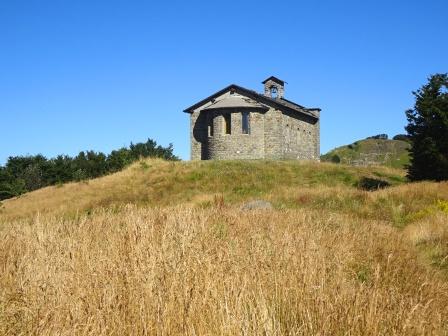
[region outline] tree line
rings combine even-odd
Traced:
[[[170,144],[166,147],[159,145],[153,139],[149,139],[145,142],[135,144],[131,143],[129,147],[124,147],[113,151],[107,155],[101,152],[89,151],[81,151],[77,156],[73,157],[66,155],[58,155],[57,157],[48,159],[44,155],[14,156],[10,156],[4,166],[0,166],[0,200],[18,196],[24,193],[48,186],[60,184],[73,181],[79,181],[102,176],[122,170],[123,168],[141,158],[153,157],[169,160],[180,160],[173,153],[173,145]]]
[[[394,136],[393,136],[392,140],[398,140],[408,142],[410,142],[409,136],[406,134],[398,134]],[[389,138],[388,134],[378,134],[376,135],[367,137],[366,139],[373,139],[388,140]]]

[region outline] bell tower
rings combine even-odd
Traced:
[[[271,98],[276,99],[285,97],[284,96],[284,86],[285,82],[273,76],[271,76],[262,82],[263,85],[264,83],[264,95]]]

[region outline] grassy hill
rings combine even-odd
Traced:
[[[401,168],[409,163],[409,157],[408,150],[411,146],[408,142],[400,140],[374,139],[364,139],[349,145],[339,147],[332,150],[321,157],[322,161],[337,162],[345,164],[360,166],[379,165],[383,165],[396,168]]]
[[[93,180],[42,189],[1,203],[0,219],[0,335],[23,334],[153,334],[292,335],[305,334],[398,335],[445,334],[448,326],[448,183],[407,183],[402,170],[386,167],[357,167],[341,164],[287,161],[168,162],[160,160],[143,160],[116,174]],[[266,199],[274,205],[272,210],[242,211],[241,206],[252,199]],[[366,178],[386,182],[391,186],[375,191],[367,191],[361,187]]]
[[[326,163],[287,161],[220,161],[174,162],[150,159],[141,161],[118,173],[92,180],[49,187],[25,194],[17,198],[3,201],[3,205],[0,209],[0,218],[11,218],[24,217],[38,213],[69,214],[88,211],[99,207],[118,206],[129,203],[145,206],[170,206],[183,204],[207,206],[218,197],[228,204],[237,204],[253,198],[264,198],[272,201],[277,208],[300,206],[300,203],[294,204],[291,193],[300,192],[313,192],[317,190],[356,190],[356,186],[363,177],[380,179],[392,185],[402,184],[405,180],[404,171],[382,167],[356,167]]]

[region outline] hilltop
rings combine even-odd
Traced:
[[[209,161],[173,162],[156,159],[143,159],[120,172],[95,179],[43,188],[3,202],[3,206],[0,210],[0,217],[8,218],[22,217],[38,213],[72,213],[91,210],[99,207],[116,206],[130,203],[146,206],[169,206],[181,204],[203,205],[211,202],[217,197],[222,197],[226,203],[237,204],[252,198],[265,198],[274,202],[277,207],[290,206],[289,192],[298,190],[337,189],[343,188],[353,190],[363,178],[377,179],[389,185],[397,185],[405,182],[404,171],[385,167],[356,167],[315,162],[250,160],[246,161]]]
[[[220,204],[239,209],[248,200],[263,199],[272,203],[275,209],[292,209],[305,208],[328,212],[338,212],[360,217],[387,220],[393,225],[400,226],[406,225],[418,212],[434,205],[439,200],[448,200],[447,184],[427,182],[407,184],[404,170],[383,166],[359,166],[309,161],[277,161],[255,160],[229,161],[204,161],[178,162],[159,159],[143,159],[120,172],[94,179],[43,188],[0,203],[0,222],[47,214],[69,216],[89,213],[101,208],[119,208],[131,204],[141,207],[159,208],[163,207],[186,206],[197,208],[209,208]]]
[[[321,160],[324,161],[340,163],[358,166],[383,165],[396,168],[402,168],[409,163],[409,157],[408,150],[411,146],[408,142],[401,140],[379,139],[363,139],[355,142],[351,144],[339,147],[332,150],[326,154],[321,156]]]
[[[123,334],[296,335],[300,334],[403,335],[442,334],[448,329],[448,183],[407,183],[403,170],[383,166],[361,167],[329,163],[286,161],[233,161],[169,162],[158,159],[144,159],[117,173],[91,180],[40,189],[3,202],[0,214],[0,335],[23,334]],[[253,199],[263,199],[272,203],[274,209],[243,211],[242,205]],[[382,189],[369,188],[376,182],[381,181]]]

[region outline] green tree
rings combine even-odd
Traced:
[[[74,170],[73,159],[66,155],[58,155],[57,157],[50,160],[47,176],[48,176],[48,184],[51,185],[68,182],[74,179]]]
[[[408,122],[406,128],[411,142],[410,157],[410,164],[408,168],[408,177],[412,180],[448,180],[448,74],[437,74],[430,77],[427,84],[423,86],[417,91],[413,93],[416,99],[414,108],[406,111],[406,115]]]
[[[24,182],[26,191],[31,191],[48,185],[46,182],[46,174],[49,166],[47,160],[44,156],[39,154],[34,156],[21,156],[9,157],[6,165],[6,169],[13,179],[21,180]]]
[[[131,156],[131,151],[126,148],[120,148],[122,149],[114,150],[108,155],[107,160],[108,168],[110,172],[116,172],[122,169],[129,164],[133,162],[133,158]]]
[[[25,182],[21,179],[14,178],[10,173],[5,167],[0,167],[0,201],[6,199],[17,196],[27,191],[25,187]]]

